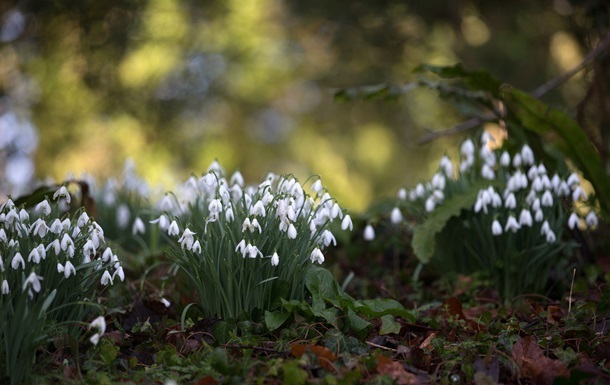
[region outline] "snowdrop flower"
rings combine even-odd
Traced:
[[[504,232],[505,231],[512,231],[514,234],[521,227],[517,221],[514,216],[510,215],[505,226]]]
[[[348,229],[351,231],[353,230],[353,226],[352,221],[350,215],[345,215],[342,221],[341,225],[341,229],[344,230]]]
[[[521,153],[522,161],[524,165],[533,165],[534,163],[534,155],[532,149],[526,144],[521,148]]]
[[[14,256],[11,262],[11,265],[14,270],[16,270],[21,263],[21,269],[25,269],[25,262],[23,258],[19,252],[17,252]]]
[[[594,227],[598,226],[598,219],[595,213],[596,212],[590,211],[585,218],[585,223],[586,223],[588,227]]]
[[[335,202],[331,208],[330,211],[330,215],[331,219],[334,219],[338,217],[338,216],[342,216],[342,214],[340,206]]]
[[[550,229],[547,233],[546,231],[546,239],[547,243],[553,243],[556,241],[556,237],[555,233],[551,230]]]
[[[1,293],[4,294],[9,294],[10,292],[10,290],[9,285],[7,279],[3,280],[1,288]]]
[[[226,208],[225,213],[225,217],[227,222],[232,222],[234,219],[234,215],[233,208],[229,206],[229,207]]]
[[[76,275],[76,271],[75,268],[70,261],[67,261],[64,267],[61,263],[57,263],[57,269],[58,273],[64,273],[65,278],[67,279],[72,275]]]
[[[481,190],[478,192],[477,201],[475,202],[474,209],[475,213],[479,213],[482,209],[484,213],[487,213],[487,204],[491,203],[491,198],[489,192],[486,190]]]
[[[475,148],[473,143],[471,139],[466,139],[462,144],[460,150],[461,154],[465,157],[468,157],[474,155]]]
[[[0,240],[1,240],[6,243],[7,242],[7,238],[5,230],[2,228],[0,228]]]
[[[100,316],[90,323],[88,330],[95,329],[97,329],[97,331],[90,339],[90,343],[91,341],[94,345],[98,345],[99,339],[105,332],[106,328],[106,324],[105,320],[103,316]]]
[[[493,169],[489,164],[485,163],[482,167],[481,170],[481,174],[482,178],[486,179],[491,180],[495,179],[495,173]]]
[[[211,215],[216,214],[222,211],[222,204],[220,200],[218,199],[214,199],[209,203],[208,208],[208,209]]]
[[[568,187],[572,187],[580,184],[580,180],[579,176],[575,173],[571,173],[567,180]]]
[[[425,206],[425,210],[428,212],[432,212],[434,209],[436,205],[436,202],[433,195],[431,195],[426,199]]]
[[[191,250],[193,252],[199,254],[201,254],[202,250],[200,242],[197,239],[193,244]]]
[[[165,298],[161,297],[161,301],[166,308],[169,308],[171,305],[170,301],[169,301]]]
[[[323,254],[320,250],[319,248],[315,248],[312,252],[310,256],[311,262],[313,263],[318,262],[318,264],[322,264],[323,263],[325,259]]]
[[[535,211],[534,220],[537,222],[541,222],[544,218],[544,212],[543,214],[542,210],[539,209]]]
[[[287,233],[289,239],[296,239],[297,235],[297,231],[294,225],[291,222],[288,228]]]
[[[88,215],[84,210],[77,221],[77,225],[79,228],[82,227],[89,222],[90,219]]]
[[[61,248],[62,250],[66,251],[70,245],[71,246],[74,247],[74,244],[72,240],[68,234],[67,233],[62,236],[61,243],[60,242]]]
[[[168,228],[168,235],[171,236],[175,236],[179,234],[179,228],[177,223],[174,219],[174,221],[172,221]]]
[[[188,250],[192,250],[193,245],[195,240],[193,236],[197,234],[189,229],[187,227],[178,241],[181,245],[182,249],[186,248]]]
[[[42,276],[38,276],[35,272],[31,272],[24,282],[23,287],[24,292],[29,285],[33,291],[37,293],[40,292],[41,288],[41,282],[44,278]]]
[[[29,216],[28,212],[24,209],[21,209],[19,212],[19,217],[21,222],[25,222],[29,221]]]
[[[537,192],[539,192],[543,190],[544,186],[541,178],[540,178],[536,176],[533,180],[532,183],[532,189]]]
[[[519,217],[519,224],[522,226],[532,226],[533,222],[533,219],[531,214],[529,210],[525,209],[522,209],[522,210]]]
[[[418,183],[416,186],[415,191],[416,196],[419,198],[423,197],[425,193],[425,189],[422,183]]]
[[[537,166],[533,165],[532,165],[528,171],[527,173],[527,177],[531,180],[534,180],[538,175],[538,170]]]
[[[63,230],[63,227],[61,222],[59,219],[55,219],[52,223],[49,229],[52,233],[56,234],[60,234]]]
[[[249,244],[248,244],[245,249],[244,258],[246,254],[252,259],[256,258],[258,256],[263,257],[262,253],[256,246]]]
[[[337,243],[335,238],[333,234],[328,230],[324,230],[322,234],[321,233],[321,238],[323,243],[326,247],[330,245],[331,243],[331,241],[335,247]]]
[[[46,216],[47,214],[48,216],[51,212],[51,208],[47,200],[44,200],[36,205],[35,210],[37,213],[41,213]]]
[[[516,207],[516,198],[514,194],[514,193],[511,192],[505,199],[504,206],[505,207],[509,209],[515,209]]]
[[[124,281],[125,276],[123,268],[119,264],[118,268],[116,265],[118,264],[115,264],[115,269],[116,269],[112,276],[112,282],[117,275],[121,281]]]
[[[118,227],[122,229],[126,228],[129,222],[131,214],[129,208],[126,204],[122,204],[117,208],[116,215],[116,222]]]
[[[313,183],[311,187],[311,191],[316,193],[317,195],[321,195],[321,194],[323,190],[323,186],[320,178]]]
[[[571,230],[579,226],[580,220],[579,216],[574,212],[572,212],[568,220],[568,226]]]
[[[369,224],[365,227],[364,234],[364,239],[368,241],[370,241],[374,240],[375,236],[375,233],[373,227]]]
[[[39,264],[41,259],[41,256],[37,248],[34,248],[30,253],[28,257],[28,262],[29,262],[33,261],[35,264]]]
[[[573,201],[577,201],[582,198],[582,199],[586,200],[587,199],[587,195],[584,191],[580,185],[579,185],[573,190],[572,195],[572,199]]]
[[[266,213],[265,208],[263,204],[259,199],[250,209],[250,215],[260,216],[265,217],[266,215]]]
[[[390,218],[392,223],[395,224],[402,222],[403,218],[403,217],[399,208],[398,207],[394,207],[391,213]]]
[[[69,193],[67,190],[66,186],[63,186],[55,192],[53,196],[53,200],[57,200],[60,196],[61,197],[65,198],[67,204],[71,202],[71,198]]]
[[[437,173],[433,176],[431,183],[432,188],[436,189],[437,190],[442,190],[445,188],[446,184],[446,178],[443,174]]]
[[[41,238],[44,238],[49,228],[43,220],[39,218],[39,219],[34,222],[30,227],[30,231],[32,231],[32,235],[37,235]]]
[[[274,253],[271,258],[271,265],[274,266],[278,266],[279,262],[279,257],[277,253],[278,252],[274,252]]]
[[[548,190],[546,190],[543,194],[541,198],[541,205],[544,207],[551,207],[553,204],[553,198],[551,192]]]
[[[500,160],[500,164],[504,167],[508,167],[510,164],[510,156],[508,152],[506,151],[504,151],[501,155]]]
[[[230,180],[230,185],[237,185],[241,187],[243,187],[245,183],[244,179],[242,175],[239,171],[235,171],[231,177]]]
[[[136,217],[132,226],[132,235],[144,234],[146,230],[144,222],[142,221],[140,217]]]
[[[113,281],[111,276],[107,269],[103,274],[100,281],[102,285],[106,286],[109,284],[107,283],[113,284]]]
[[[407,198],[407,191],[406,189],[401,187],[398,191],[397,194],[397,198],[400,200],[406,200]]]
[[[513,167],[517,168],[521,166],[522,164],[523,163],[521,154],[518,153],[514,155],[512,163],[513,163]]]
[[[491,231],[494,236],[498,236],[502,234],[503,232],[502,227],[499,221],[497,219],[492,222]]]
[[[439,166],[443,172],[447,177],[452,177],[453,175],[453,164],[449,157],[447,155],[443,155],[445,156],[442,156],[440,162],[439,161]]]

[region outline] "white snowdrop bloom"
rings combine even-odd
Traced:
[[[113,282],[112,277],[109,272],[108,270],[105,270],[101,278],[100,283],[105,286],[106,286],[110,283],[112,286]]]
[[[129,208],[126,204],[122,204],[117,207],[116,212],[116,222],[117,226],[121,229],[125,229],[128,226],[131,214]]]
[[[403,218],[402,214],[399,208],[398,207],[394,207],[391,212],[390,219],[393,224],[397,224],[401,222],[402,222]]]
[[[32,233],[32,235],[38,235],[40,238],[44,238],[49,228],[43,220],[39,218],[30,226],[30,230]]]
[[[542,180],[537,176],[533,179],[532,184],[532,189],[537,192],[543,191],[544,187]]]
[[[55,234],[59,234],[63,231],[63,227],[60,220],[59,219],[55,219],[51,224],[50,229],[49,227],[50,232],[54,233]]]
[[[44,200],[36,205],[35,210],[38,213],[40,213],[45,216],[50,214],[51,212],[51,208],[47,200]]]
[[[553,197],[550,191],[548,190],[546,190],[543,194],[541,198],[541,205],[544,207],[551,207],[553,204]]]
[[[81,231],[79,227],[77,226],[75,226],[72,231],[71,236],[72,238],[76,238],[80,233],[81,235]]]
[[[181,245],[182,250],[183,249],[192,250],[193,245],[195,240],[194,235],[196,235],[196,233],[191,231],[190,229],[186,228],[181,236],[178,241]]]
[[[105,333],[106,329],[106,324],[105,320],[103,316],[99,316],[94,320],[91,323],[88,328],[89,330],[94,329],[98,330],[97,331],[90,339],[90,343],[91,342],[95,345],[97,345],[99,341],[99,338]]]
[[[481,211],[481,210],[485,213],[487,213],[487,206],[491,201],[491,197],[488,191],[485,189],[486,190],[481,190],[478,192],[477,201],[475,202],[474,209],[475,213],[477,213]]]
[[[540,178],[545,189],[550,190],[552,189],[552,184],[548,176],[546,175],[542,175]]]
[[[419,198],[423,197],[425,193],[425,189],[422,183],[418,183],[416,186],[415,191],[417,197]]]
[[[555,233],[551,230],[550,230],[544,235],[546,235],[546,239],[547,243],[553,243],[556,241],[556,237]]]
[[[64,234],[61,240],[61,246],[62,250],[66,251],[70,245],[74,248],[74,244],[72,240],[68,234]]]
[[[522,157],[520,153],[518,153],[514,155],[512,163],[513,165],[513,167],[517,168],[521,166],[523,163]]]
[[[504,167],[508,167],[510,165],[510,161],[511,161],[509,153],[507,151],[503,151],[503,152],[500,157],[500,165]]]
[[[265,193],[261,201],[266,208],[274,199],[274,195],[271,192],[267,191],[265,191]]]
[[[11,266],[15,271],[21,264],[21,268],[24,269],[25,269],[25,262],[22,256],[18,251],[14,256],[11,262]]]
[[[38,248],[34,248],[30,253],[28,257],[28,262],[34,262],[35,264],[39,264],[42,256],[40,254],[38,250]]]
[[[531,189],[528,193],[525,199],[526,204],[531,206],[535,200],[538,196],[535,190]]]
[[[532,165],[529,169],[527,173],[527,177],[531,180],[533,181],[537,176],[538,178],[538,169],[536,165]]]
[[[76,271],[74,265],[69,261],[68,260],[63,268],[64,277],[67,279],[72,275],[76,275]]]
[[[460,148],[460,152],[464,157],[473,156],[474,154],[475,148],[473,143],[471,139],[466,139],[462,144]]]
[[[89,222],[90,219],[88,215],[84,210],[81,215],[79,217],[77,221],[77,227],[82,227]]]
[[[193,244],[191,250],[193,252],[199,254],[201,254],[202,250],[200,242],[197,239]]]
[[[174,219],[169,226],[167,231],[169,236],[177,236],[179,233],[179,228],[177,223]]]
[[[536,222],[540,222],[543,221],[544,217],[544,215],[543,211],[539,209],[540,210],[536,210],[534,215],[534,219]]]
[[[119,264],[118,268],[115,263],[115,270],[112,276],[112,281],[114,280],[117,275],[122,283],[123,280],[124,281],[125,276],[123,268]]]
[[[41,282],[44,278],[42,276],[38,276],[35,272],[31,272],[24,282],[23,287],[24,292],[29,285],[33,291],[37,293],[40,292],[41,288]]]
[[[573,172],[573,173],[570,174],[567,180],[567,183],[569,187],[573,187],[580,184],[580,179],[578,175],[578,174]]]
[[[65,231],[69,231],[70,227],[71,227],[71,223],[69,218],[67,218],[62,221],[62,226]]]
[[[341,229],[344,230],[349,229],[351,232],[353,229],[353,224],[350,215],[345,215],[342,221],[341,225]]]
[[[20,245],[19,246],[19,241],[18,241],[14,239],[10,239],[8,246],[9,248],[13,248],[18,249]]]
[[[229,182],[231,186],[236,185],[242,187],[246,184],[245,183],[243,176],[240,171],[235,171],[232,175]]]
[[[136,217],[133,224],[132,225],[132,235],[145,234],[146,230],[144,222],[142,221],[140,217]]]
[[[520,226],[529,226],[531,227],[533,223],[533,219],[531,214],[529,210],[525,209],[522,209],[522,210],[519,217],[519,222]]]
[[[516,207],[516,198],[514,194],[514,193],[511,192],[505,199],[504,203],[504,207],[510,209],[515,209]]]
[[[199,183],[203,190],[209,193],[215,192],[218,186],[218,183],[216,175],[212,173],[208,173],[206,174],[200,178]]]
[[[495,173],[492,167],[487,163],[486,163],[482,165],[481,171],[481,175],[484,179],[491,180],[495,179]]]
[[[317,225],[315,220],[311,220],[309,223],[309,227],[311,234],[312,238],[315,233],[316,233],[317,229]],[[286,229],[287,231],[287,226]]]
[[[483,162],[492,168],[495,167],[496,163],[496,156],[494,152],[488,148],[487,147],[483,147],[480,151],[480,157],[485,161]]]
[[[249,211],[250,215],[266,217],[266,211],[263,203],[259,200],[252,206],[251,206]]]
[[[1,240],[6,243],[7,242],[7,238],[5,230],[2,228],[0,228],[0,240]]]
[[[290,224],[291,224],[289,220],[285,219],[281,219],[283,220],[280,220],[279,229],[279,231],[283,232],[287,232]]]
[[[29,216],[28,212],[24,209],[21,209],[19,212],[19,218],[22,223],[25,222],[29,221]]]
[[[531,148],[526,144],[522,147],[521,151],[521,155],[522,159],[524,165],[533,165],[535,161],[533,152]]]
[[[274,266],[278,266],[279,264],[279,254],[278,256],[277,252],[273,252],[275,253],[271,256],[271,265]]]
[[[594,227],[598,226],[598,219],[594,211],[590,211],[586,216],[585,218],[585,222],[588,227]]]
[[[2,283],[1,289],[1,293],[4,294],[9,294],[10,292],[10,290],[8,282],[5,278]]]
[[[92,335],[89,340],[93,345],[97,345],[99,342],[99,338],[101,337],[99,333],[96,333]]]
[[[568,219],[568,226],[570,229],[574,229],[578,227],[580,223],[580,219],[578,215],[574,212],[572,212]]]
[[[331,244],[332,243],[335,247],[337,243],[335,238],[333,234],[328,230],[324,230],[321,235],[322,242],[326,248],[327,247]]]
[[[460,172],[464,173],[467,171],[474,165],[475,161],[474,155],[468,155],[470,156],[465,156],[465,157],[460,163],[459,168]]]
[[[436,206],[436,201],[434,197],[434,195],[431,195],[426,199],[425,204],[425,210],[428,212],[432,212]]]
[[[238,201],[240,201],[244,193],[242,189],[243,188],[238,185],[234,185],[229,188],[229,189],[232,199],[237,202]]]
[[[296,239],[297,235],[297,231],[294,225],[295,224],[290,223],[290,224],[287,231],[287,235],[289,239]]]
[[[66,186],[63,186],[57,190],[54,194],[53,196],[53,200],[57,200],[57,199],[62,197],[65,198],[66,202],[69,203],[71,202],[71,198]]]
[[[497,219],[492,222],[491,230],[493,235],[496,236],[501,235],[503,232],[502,227],[499,221]]]
[[[246,251],[246,243],[245,239],[242,239],[237,245],[235,249],[236,252],[240,252],[245,259]]]
[[[338,217],[342,218],[342,214],[341,209],[337,202],[335,202],[331,208],[330,211],[330,215],[331,219],[334,219]]]
[[[315,248],[312,252],[310,256],[310,259],[312,263],[318,262],[316,263],[321,264],[323,263],[325,259],[323,254],[319,248]]]
[[[227,222],[232,222],[234,219],[234,215],[233,208],[230,206],[228,206],[225,211],[225,217]]]
[[[170,301],[169,301],[165,298],[161,297],[161,301],[163,305],[167,308],[169,308],[171,305]]]
[[[559,174],[554,174],[552,178],[550,179],[551,185],[554,191],[558,194],[558,192],[559,186],[561,182],[561,178],[557,175]]]
[[[4,272],[5,270],[5,268],[2,256],[0,254],[0,272]]]
[[[572,199],[573,201],[577,201],[581,199],[581,198],[585,200],[587,199],[587,195],[584,191],[580,185],[579,185],[573,190],[572,195]]]
[[[323,186],[320,178],[313,183],[311,187],[311,191],[316,193],[317,195],[321,195],[323,190]]]
[[[256,246],[249,244],[246,247],[244,255],[244,258],[246,254],[250,257],[248,258],[254,259],[258,256],[263,257],[262,253]]]
[[[431,181],[431,184],[432,188],[439,190],[443,190],[445,188],[446,182],[446,176],[440,173],[435,173]]]
[[[511,231],[514,233],[518,230],[519,230],[521,226],[519,224],[514,216],[510,215],[507,220],[507,222],[504,229],[506,232],[510,230]]]
[[[217,214],[221,212],[222,210],[222,204],[220,200],[218,199],[214,199],[212,200],[211,200],[208,206],[208,209],[211,215]]]
[[[539,198],[535,198],[531,204],[531,208],[534,212],[540,210],[541,208],[541,202]]]
[[[251,194],[247,193],[244,193],[243,197],[245,202],[245,206],[246,208],[250,208],[252,203],[252,198]]]
[[[62,250],[61,247],[60,241],[59,239],[55,239],[46,247],[45,251],[47,251],[51,249],[54,251],[56,256],[60,254]]]
[[[549,225],[548,221],[545,220],[541,226],[540,234],[542,235],[546,235],[549,231],[551,231],[550,225]]]
[[[364,234],[363,236],[365,240],[370,241],[374,240],[375,236],[375,233],[373,228],[372,225],[368,224],[365,228],[364,230]]]
[[[566,181],[561,181],[557,190],[559,190],[555,193],[560,196],[569,196],[570,194],[570,189]]]
[[[291,221],[296,221],[297,217],[297,215],[293,206],[291,205],[290,204],[287,208],[286,217]],[[333,209],[331,209],[331,211],[330,216],[333,218],[337,216],[336,215],[333,217],[333,210],[336,210],[338,209],[338,204],[337,206],[333,206]],[[340,213],[340,208],[339,211]]]
[[[449,157],[447,155],[443,155],[440,160],[439,163],[439,168],[441,169],[445,176],[450,177],[454,176],[453,175],[453,164]]]
[[[397,198],[400,200],[406,200],[407,198],[407,192],[405,188],[400,188],[397,193]]]

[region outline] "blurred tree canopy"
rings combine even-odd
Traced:
[[[608,24],[608,5],[602,0],[515,1],[511,3],[482,1],[348,1],[226,0],[222,1],[134,0],[28,1],[6,0],[0,6],[0,114],[12,113],[34,124],[40,136],[35,159],[37,176],[63,179],[67,172],[90,172],[99,177],[116,175],[127,157],[135,159],[140,173],[153,183],[163,183],[167,190],[190,174],[203,172],[216,157],[227,170],[239,169],[251,181],[270,171],[294,174],[301,178],[317,172],[343,205],[360,211],[375,198],[392,194],[401,184],[411,184],[431,173],[430,163],[460,137],[445,138],[423,147],[416,142],[428,130],[441,130],[461,122],[465,117],[430,91],[420,88],[393,102],[333,101],[333,91],[342,87],[381,83],[401,83],[415,79],[412,70],[422,63],[445,65],[461,62],[468,68],[486,68],[500,79],[528,91],[577,65],[605,31]],[[589,91],[591,72],[583,71],[545,97],[545,101],[574,114]]]

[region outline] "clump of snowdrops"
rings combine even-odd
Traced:
[[[270,174],[257,186],[246,186],[241,173],[235,172],[227,181],[224,170],[215,161],[201,178],[192,177],[186,182],[181,195],[187,197],[182,201],[169,193],[161,203],[166,212],[153,222],[174,239],[175,246],[171,253],[176,263],[187,276],[198,295],[200,305],[204,315],[232,321],[243,315],[250,316],[256,311],[274,310],[281,304],[280,298],[300,300],[304,298],[304,278],[310,266],[325,262],[324,249],[337,243],[329,225],[339,220],[343,229],[352,228],[351,220],[324,188],[319,178],[309,178],[312,182],[306,190],[295,177]]]
[[[434,221],[425,231],[432,231],[432,227],[443,228],[436,234],[425,234],[435,237],[435,251],[429,263],[442,273],[479,274],[496,288],[501,298],[507,300],[524,293],[546,293],[551,289],[550,276],[567,281],[570,273],[569,256],[577,244],[564,233],[566,229],[597,226],[599,220],[592,209],[585,216],[575,210],[576,203],[588,200],[577,173],[549,173],[543,163],[536,161],[532,149],[525,143],[518,152],[512,154],[502,149],[491,149],[490,143],[494,138],[484,132],[478,149],[470,138],[464,141],[460,149],[461,160],[456,170],[450,158],[444,155],[440,161],[438,171],[427,184],[421,183],[409,190],[399,189],[397,204],[389,217],[394,224],[403,223],[404,213],[420,222],[415,227]],[[365,237],[374,238],[374,230],[369,225],[365,230]]]
[[[8,198],[0,207],[0,372],[2,376],[0,382],[21,383],[26,379],[35,360],[37,347],[46,343],[54,336],[64,336],[77,339],[87,327],[84,323],[101,310],[95,303],[99,289],[125,277],[120,261],[110,248],[105,247],[103,229],[82,209],[71,216],[60,209],[59,199],[64,203],[70,203],[70,195],[64,185],[53,195],[52,200],[45,199],[29,210],[17,206]],[[104,318],[98,318],[90,326],[90,341],[96,345],[105,328],[101,326]]]

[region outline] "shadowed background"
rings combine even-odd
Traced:
[[[85,0],[77,2],[8,0],[0,4],[0,193],[23,193],[32,180],[50,177],[56,180],[86,172],[101,178],[119,174],[126,159],[134,159],[138,172],[152,184],[170,189],[193,173],[200,175],[215,158],[230,172],[238,168],[251,183],[257,181],[269,171],[294,174],[303,179],[317,173],[343,206],[363,211],[376,198],[393,195],[400,185],[411,185],[433,173],[438,158],[462,138],[443,138],[421,147],[417,141],[430,130],[443,130],[464,120],[464,115],[428,89],[416,89],[395,101],[334,101],[333,92],[343,87],[383,83],[402,83],[415,80],[412,70],[422,63],[446,65],[462,62],[469,69],[486,68],[502,80],[528,91],[577,65],[597,39],[590,32],[596,22],[608,23],[605,1],[519,1],[511,3],[476,1],[304,1],[270,0],[186,1],[158,0]],[[546,96],[544,101],[572,113],[585,94],[587,73],[582,72]]]

